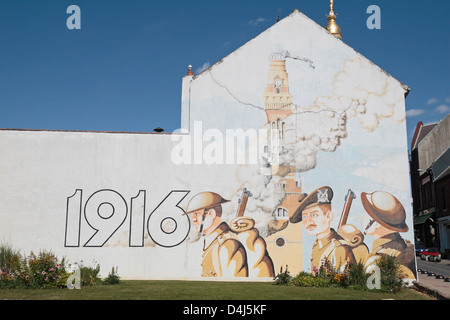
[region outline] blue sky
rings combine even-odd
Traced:
[[[181,80],[190,64],[194,65],[194,71],[217,62],[274,24],[279,10],[283,19],[296,8],[319,24],[325,27],[329,0],[280,0],[276,1],[236,0],[221,1],[215,0],[128,0],[0,0],[0,128],[146,132],[159,126],[170,132],[180,127],[181,96]],[[335,0],[335,10],[346,43],[397,79],[412,88],[406,100],[408,137],[410,141],[417,122],[437,122],[450,112],[449,57],[450,49],[449,24],[450,0],[425,1],[415,0]],[[81,12],[81,30],[69,30],[66,26],[68,5],[79,5]],[[365,26],[369,16],[366,12],[369,5],[378,5],[381,10],[381,30],[370,30]]]

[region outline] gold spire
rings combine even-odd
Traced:
[[[336,15],[335,15],[333,6],[334,0],[330,0],[329,14],[327,18],[328,22],[326,29],[337,38],[342,39],[342,36],[341,31],[339,27],[336,22]]]

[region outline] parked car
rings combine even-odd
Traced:
[[[426,249],[420,253],[420,257],[422,260],[426,260],[434,262],[440,262],[441,260],[441,254],[439,249],[437,248],[428,248]]]

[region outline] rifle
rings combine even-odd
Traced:
[[[239,206],[237,212],[236,217],[243,217],[248,199],[248,198],[252,196],[252,193],[248,190],[245,188],[244,188],[240,199],[238,200]]]
[[[345,197],[345,203],[343,209],[338,226],[338,228],[339,228],[347,223],[347,221],[349,213],[352,203],[353,199],[357,198],[356,197],[354,193],[351,189],[349,189],[347,194]]]
[[[347,224],[347,220],[352,202],[356,197],[353,191],[349,189],[347,194],[345,197],[345,202],[339,223],[337,232],[347,243],[352,250],[356,262],[364,261],[369,253],[367,246],[364,243],[364,235],[355,227],[353,225]]]

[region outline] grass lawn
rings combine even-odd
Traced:
[[[432,298],[414,290],[405,288],[400,293],[394,294],[338,288],[311,288],[275,285],[269,282],[238,282],[174,281],[122,281],[117,285],[86,286],[78,290],[60,289],[21,290],[17,289],[0,289],[0,299],[21,300],[380,300],[384,299],[405,300],[428,300]]]

